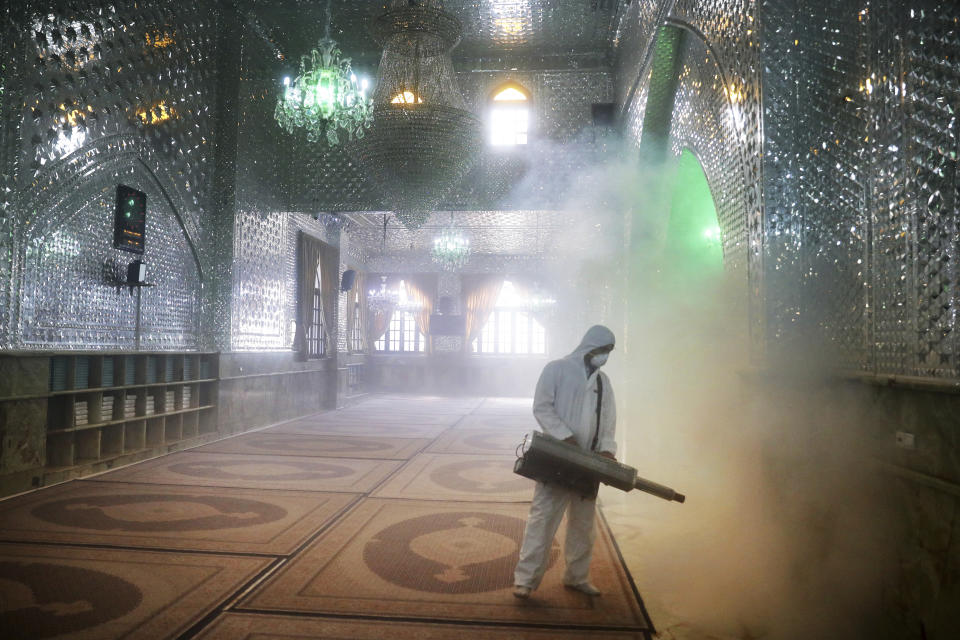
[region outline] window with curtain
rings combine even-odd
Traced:
[[[307,327],[306,335],[307,339],[307,357],[311,359],[323,358],[326,354],[326,337],[323,317],[321,273],[321,267],[318,266],[314,285],[310,323]]]
[[[546,336],[544,327],[529,311],[529,300],[520,294],[510,281],[505,280],[495,306],[479,335],[472,343],[472,352],[482,354],[539,355],[546,355]]]
[[[406,290],[405,282],[401,280],[398,287],[399,297],[399,306],[393,313],[387,330],[384,335],[374,343],[374,349],[379,352],[403,352],[420,353],[425,352],[426,344],[426,338],[418,329],[414,312],[402,308],[409,303]]]
[[[363,342],[362,338],[364,329],[362,322],[360,293],[359,286],[353,292],[354,299],[353,302],[353,315],[350,339],[350,350],[358,352],[363,350]]]

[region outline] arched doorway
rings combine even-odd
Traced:
[[[672,285],[696,291],[703,287],[715,285],[723,273],[723,252],[721,232],[715,201],[702,165],[694,153],[685,148],[676,161],[669,203],[669,215],[664,246],[663,270]]]

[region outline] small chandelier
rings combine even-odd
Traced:
[[[380,314],[390,312],[397,307],[399,300],[399,292],[395,290],[389,290],[387,287],[387,276],[381,276],[381,283],[379,289],[372,289],[368,291],[367,297],[367,301],[370,311]]]
[[[343,57],[335,41],[329,37],[330,23],[330,4],[328,0],[327,5],[325,36],[311,53],[301,58],[299,75],[292,81],[288,78],[284,78],[284,88],[275,110],[275,118],[282,128],[290,134],[302,129],[310,142],[325,142],[332,147],[341,143],[339,131],[345,131],[348,139],[361,138],[373,122],[372,101],[366,96],[367,80],[358,81],[357,76],[351,72],[351,59]]]
[[[453,216],[452,211],[450,224],[443,229],[439,236],[435,237],[433,242],[432,257],[433,261],[441,266],[445,271],[455,271],[463,267],[469,259],[470,253],[470,247],[469,240],[456,229],[453,224]]]

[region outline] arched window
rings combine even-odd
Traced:
[[[311,316],[311,320],[306,333],[308,350],[307,355],[309,359],[323,358],[326,354],[326,339],[323,318],[323,298],[321,274],[321,266],[318,266],[315,280],[312,301]]]
[[[351,305],[353,314],[350,337],[350,350],[356,352],[361,352],[363,349],[363,334],[366,328],[362,326],[361,301],[359,287],[355,287],[349,294],[354,297]]]
[[[384,335],[374,343],[374,350],[381,352],[414,352],[421,353],[425,352],[426,338],[418,329],[413,311],[409,310],[409,301],[406,290],[405,282],[401,280],[398,288],[399,304],[392,314],[388,328]]]
[[[473,353],[490,354],[542,355],[546,354],[546,340],[544,326],[535,319],[530,310],[532,302],[528,296],[523,296],[508,279],[504,283],[494,308],[482,330],[480,336],[473,341],[472,348]]]
[[[523,144],[527,144],[530,125],[530,93],[517,83],[508,83],[500,87],[492,94],[489,115],[490,144],[497,146],[513,146]]]

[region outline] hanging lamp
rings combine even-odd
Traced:
[[[401,223],[412,230],[421,226],[450,190],[475,163],[482,140],[480,120],[469,111],[456,85],[450,52],[459,42],[462,29],[460,21],[442,9],[442,0],[389,0],[387,11],[374,20],[371,31],[383,48],[377,84],[373,97],[373,125],[356,150],[358,163],[371,182],[381,190],[386,202]]]
[[[351,69],[350,58],[344,58],[335,41],[330,38],[330,0],[326,4],[325,35],[316,49],[301,58],[299,75],[294,79],[284,78],[284,87],[275,110],[275,117],[280,126],[289,133],[304,132],[310,142],[324,142],[331,146],[341,144],[341,135],[345,133],[348,139],[361,138],[372,122],[372,102],[366,95],[367,80],[359,81]]]
[[[433,241],[433,246],[431,254],[433,261],[446,271],[455,271],[461,268],[468,262],[471,250],[469,240],[455,227],[453,220],[453,214],[451,210],[449,224],[443,228],[441,232]]]

